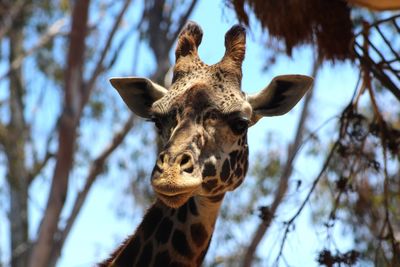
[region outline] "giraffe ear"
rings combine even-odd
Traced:
[[[110,82],[112,85],[118,92],[127,106],[136,114],[141,117],[146,118],[150,117],[149,111],[153,103],[162,97],[167,93],[167,89],[145,78],[135,77],[127,77],[121,78],[117,77],[115,78],[111,78]]]
[[[252,120],[253,124],[261,118],[265,116],[277,116],[282,115],[291,110],[311,87],[313,82],[313,78],[308,76],[300,75],[282,75],[274,78],[269,85],[258,93],[257,94],[248,96],[248,101],[252,107],[253,111]]]

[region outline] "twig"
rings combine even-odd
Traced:
[[[55,157],[56,156],[54,153],[50,152],[50,146],[55,136],[57,126],[57,122],[51,129],[46,139],[45,148],[46,153],[42,160],[40,162],[37,157],[37,153],[30,135],[29,138],[30,142],[32,142],[33,158],[34,162],[33,166],[31,170],[28,170],[28,185],[30,185],[33,181],[46,165],[50,159]]]
[[[384,42],[385,42],[387,46],[391,51],[395,58],[394,60],[399,61],[400,59],[400,58],[397,53],[392,46],[391,43],[386,37],[383,33],[381,29],[380,30],[379,25],[376,25],[375,28],[381,37]],[[391,65],[389,64],[388,64],[389,66]],[[400,32],[399,33],[400,35]]]
[[[335,220],[336,218],[336,212],[339,207],[341,197],[345,191],[345,188],[339,188],[339,192],[335,198],[334,201],[333,207],[331,211],[328,219],[331,220]],[[357,161],[355,160],[353,160],[351,165],[350,168],[350,173],[348,176],[346,183],[346,185],[351,183],[353,178],[357,172],[356,169],[355,171]],[[361,148],[362,150],[365,144],[365,142],[364,141]],[[330,224],[326,226],[328,227],[332,226]],[[332,194],[334,194],[333,191]]]
[[[305,127],[305,122],[308,117],[309,105],[311,101],[313,93],[313,88],[306,96],[304,103],[302,112],[298,123],[298,127],[296,133],[293,143],[289,145],[288,150],[287,162],[283,168],[282,174],[279,180],[280,181],[273,201],[269,209],[269,215],[267,220],[261,221],[247,249],[243,262],[243,267],[250,267],[252,263],[256,249],[264,236],[266,232],[269,227],[272,220],[287,191],[289,179],[291,176],[293,168],[293,163],[299,151],[302,144],[303,144],[302,140]],[[312,76],[316,77],[321,62],[318,60],[316,60],[313,67]]]
[[[131,37],[132,33],[135,29],[136,28],[132,28],[132,30],[128,31],[122,39],[121,37],[121,40],[114,50],[113,54],[111,55],[109,60],[107,64],[106,63],[103,69],[106,71],[112,68],[112,67],[115,63],[120,55],[123,54],[121,51],[123,47],[129,39]],[[136,65],[134,59],[134,66]],[[135,73],[135,71],[132,72]],[[138,42],[139,44],[139,41]]]
[[[173,42],[176,40],[181,30],[187,21],[193,10],[198,1],[196,0],[192,0],[192,1],[189,7],[185,13],[185,15],[180,18],[178,22],[178,26],[177,29],[173,35],[172,39],[171,37],[171,43],[168,45],[171,47]]]
[[[395,22],[397,18],[400,18],[400,14],[396,14],[398,15],[394,15],[394,16],[379,20],[376,21],[370,24],[369,26],[372,27],[376,26],[376,25],[390,21]],[[362,34],[362,31],[358,32],[360,33],[355,34],[356,37]]]
[[[392,265],[395,266],[399,264],[400,260],[398,259],[400,255],[396,243],[396,239],[394,233],[393,227],[391,223],[389,209],[390,211],[389,202],[390,193],[389,186],[389,177],[387,169],[387,144],[386,142],[387,138],[385,134],[386,132],[386,125],[383,119],[376,101],[375,96],[372,90],[372,88],[368,88],[369,93],[374,112],[379,124],[380,129],[380,136],[382,148],[382,154],[384,166],[384,191],[383,198],[384,196],[385,218],[385,222],[382,227],[382,232],[387,227],[392,247],[393,252],[392,261]]]
[[[82,110],[83,108],[87,102],[94,87],[96,81],[98,77],[104,70],[104,68],[103,63],[108,53],[116,32],[117,32],[120,23],[123,17],[131,2],[131,0],[125,0],[124,4],[117,16],[115,20],[112,28],[108,36],[104,46],[101,52],[100,51],[100,56],[96,64],[94,65],[96,66],[87,83],[85,87],[83,100],[82,101],[81,106]]]
[[[367,39],[367,43],[368,42],[370,47],[374,50],[376,54],[378,54],[382,61],[386,62],[386,59],[383,53],[374,45],[370,39]],[[390,64],[387,64],[386,68],[390,70],[398,79],[400,79],[400,75],[397,74],[395,70],[394,70]],[[390,49],[393,50],[393,48]],[[369,55],[368,56],[369,58]]]
[[[163,83],[164,77],[170,67],[168,53],[193,10],[198,1],[197,0],[193,0],[188,7],[182,14],[180,18],[176,21],[169,18],[165,18],[160,12],[165,4],[165,0],[160,1],[156,1],[152,3],[146,8],[144,17],[148,17],[147,20],[149,21],[147,30],[149,33],[149,44],[153,52],[158,63],[158,67],[155,73],[153,73],[152,78],[156,82],[161,84]],[[172,23],[178,24],[173,33],[167,31],[169,30]],[[166,23],[166,28],[160,28],[160,23]],[[171,9],[170,17],[174,17]]]
[[[50,41],[56,36],[60,34],[61,34],[61,28],[65,25],[67,21],[66,18],[62,18],[53,23],[48,29],[46,33],[42,35],[38,42],[32,47],[25,52],[18,56],[10,65],[9,69],[5,71],[1,76],[0,74],[0,80],[1,80],[8,76],[13,71],[19,68],[22,64],[25,58],[26,58],[34,53],[45,45]]]
[[[320,172],[316,178],[315,178],[313,183],[306,197],[297,211],[285,224],[286,225],[284,235],[282,239],[278,255],[275,261],[275,265],[277,263],[282,254],[284,246],[287,236],[290,231],[294,221],[300,214],[304,208],[306,203],[308,202],[317,185],[323,176],[323,175],[328,167],[331,160],[339,144],[339,138],[334,144],[324,163],[322,168]]]
[[[28,184],[32,184],[31,183],[34,179],[43,169],[46,165],[50,159],[55,157],[55,154],[52,153],[48,151],[44,157],[40,162],[36,162],[31,170],[29,171],[28,176]]]
[[[382,20],[376,22],[372,24],[364,23],[363,28],[355,37],[362,36],[362,40],[363,42],[362,46],[355,40],[353,48],[354,52],[358,58],[362,69],[367,69],[369,74],[371,71],[382,84],[387,89],[400,101],[400,91],[397,85],[392,81],[391,77],[384,72],[385,69],[393,74],[392,78],[400,79],[400,75],[396,69],[390,64],[390,60],[386,60],[385,56],[379,50],[372,42],[369,37],[369,32],[373,27],[380,36],[383,41],[397,59],[399,59],[399,56],[388,39],[385,36],[379,27],[380,24],[386,22],[391,21],[396,28],[400,34],[400,28],[396,27],[397,26],[396,19],[400,17],[400,13],[398,15]],[[381,61],[377,63],[375,61],[369,54],[369,50],[370,46],[376,54],[380,57]]]
[[[382,74],[380,70],[375,66],[375,62],[368,56],[369,57],[362,56],[356,49],[354,50],[360,60],[362,65],[365,65],[369,67],[373,72],[377,79],[381,81],[384,86],[400,101],[400,91],[398,88],[391,79],[387,76]],[[363,49],[359,44],[355,43],[355,48],[360,48],[362,52],[364,50]]]

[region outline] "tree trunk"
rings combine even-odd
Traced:
[[[89,0],[75,1],[72,16],[72,24],[70,36],[65,75],[64,100],[64,108],[59,121],[59,132],[57,159],[52,179],[50,192],[45,212],[42,219],[36,244],[32,249],[32,253],[29,264],[30,267],[44,267],[49,266],[51,255],[52,247],[57,238],[58,226],[59,218],[67,196],[68,182],[69,173],[73,165],[74,155],[74,149],[76,141],[76,131],[79,123],[83,102],[82,76],[84,61],[85,45],[89,8]]]
[[[11,243],[11,266],[16,267],[23,267],[27,266],[28,244],[28,221],[27,210],[28,188],[28,179],[27,170],[25,164],[25,152],[26,130],[23,101],[25,93],[21,66],[10,73],[9,80],[10,104],[10,119],[7,132],[7,139],[4,145],[8,163],[8,167],[7,180],[9,185],[10,195],[10,210],[9,214]],[[24,20],[22,14],[14,23],[14,28],[9,34],[9,43],[10,55],[9,59],[10,65],[23,51],[23,28]]]

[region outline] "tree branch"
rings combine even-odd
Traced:
[[[125,35],[119,43],[114,50],[113,54],[108,58],[110,58],[106,64],[105,63],[104,70],[106,71],[112,68],[118,58],[122,53],[120,53],[123,47],[131,36],[133,29],[132,30],[126,33]]]
[[[277,210],[287,192],[289,179],[291,176],[293,168],[293,163],[298,153],[302,143],[302,140],[305,129],[305,123],[308,117],[309,111],[309,105],[311,101],[313,94],[314,90],[310,90],[306,96],[303,106],[302,112],[299,119],[298,126],[295,137],[293,143],[289,145],[288,150],[288,154],[286,163],[283,169],[282,174],[279,180],[279,184],[273,201],[271,205],[268,210],[268,215],[266,219],[261,221],[254,234],[249,246],[247,248],[243,262],[243,267],[250,267],[254,258],[254,255],[259,244],[264,236],[270,225],[272,220],[275,216]],[[314,78],[317,76],[317,72],[320,66],[320,62],[316,60],[313,67],[312,74],[311,74]]]
[[[33,167],[29,172],[28,175],[28,180],[29,178],[28,184],[30,184],[34,179],[43,169],[51,158],[53,158],[56,156],[48,151],[44,157],[41,161],[35,163]]]
[[[37,152],[34,146],[33,141],[31,137],[31,135],[29,135],[29,140],[32,144],[32,152],[31,152],[33,159],[34,163],[32,168],[28,172],[28,184],[30,185],[32,182],[42,170],[46,165],[51,158],[55,158],[56,156],[54,153],[50,152],[50,146],[55,137],[57,125],[52,127],[52,130],[50,130],[48,135],[46,139],[46,143],[45,148],[46,153],[42,160],[38,160]]]
[[[55,37],[61,33],[61,28],[66,25],[66,18],[63,18],[58,20],[50,26],[45,34],[41,36],[41,37],[37,43],[32,47],[25,52],[20,54],[10,65],[10,67],[1,75],[0,76],[0,80],[4,79],[4,78],[9,76],[11,72],[19,68],[22,64],[25,58],[26,58],[34,53],[45,45]]]
[[[4,124],[0,123],[0,145],[5,146],[6,142],[7,144],[8,136],[8,130],[6,126]]]
[[[13,24],[13,22],[18,15],[19,15],[26,5],[27,1],[22,0],[18,0],[8,11],[7,9],[7,14],[0,14],[0,15],[4,15],[3,19],[2,20],[2,24],[0,28],[0,40],[7,34]]]
[[[277,262],[279,258],[282,254],[283,249],[287,236],[290,231],[291,228],[294,221],[300,214],[309,200],[317,185],[323,176],[323,175],[328,167],[339,144],[340,137],[334,144],[329,154],[326,159],[322,168],[320,172],[314,181],[306,197],[295,214],[293,215],[289,221],[285,222],[286,227],[285,230],[283,238],[281,243],[279,252],[275,262]]]
[[[25,108],[24,101],[26,93],[22,68],[18,67],[8,77],[9,83],[8,87],[9,95],[9,101],[8,105],[10,117],[7,126],[7,141],[4,145],[8,164],[7,173],[7,180],[9,187],[9,211],[11,253],[18,256],[11,257],[11,265],[16,267],[27,266],[28,247],[26,245],[29,239],[28,234],[28,190],[26,160],[26,135]],[[13,22],[13,30],[8,33],[9,43],[9,64],[15,60],[23,51],[25,19],[27,19],[23,11]]]
[[[72,167],[74,156],[74,149],[76,141],[76,130],[79,124],[79,112],[82,99],[82,70],[84,62],[85,45],[90,0],[75,1],[72,14],[72,23],[70,35],[65,76],[64,94],[64,108],[59,121],[59,127],[58,132],[59,136],[58,145],[57,159],[53,174],[50,191],[45,212],[42,218],[36,243],[33,245],[28,267],[43,267],[48,266],[61,212],[67,196],[69,174]]]
[[[144,18],[149,21],[147,31],[149,34],[148,38],[149,40],[149,44],[154,54],[157,61],[157,71],[152,75],[152,79],[158,83],[163,84],[164,76],[167,72],[170,66],[168,54],[179,33],[189,17],[198,1],[196,0],[192,0],[188,8],[183,13],[178,21],[171,19],[173,17],[172,8],[168,18],[165,18],[162,13],[165,0],[160,0],[150,4],[145,11]],[[167,32],[170,28],[171,24],[177,24],[175,32],[171,33]],[[159,25],[165,25],[167,26],[161,27]]]
[[[98,175],[102,173],[107,160],[114,150],[122,143],[129,132],[132,128],[134,124],[134,115],[131,115],[127,120],[121,130],[115,133],[111,141],[95,160],[92,161],[89,172],[87,176],[85,184],[82,190],[78,194],[76,198],[71,212],[66,222],[64,229],[60,230],[57,236],[58,240],[56,240],[55,244],[52,251],[52,260],[54,264],[56,260],[59,256],[64,243],[69,234],[82,207],[93,184],[98,176]]]
[[[177,29],[174,33],[172,39],[171,37],[170,42],[168,45],[169,46],[168,50],[170,50],[173,44],[177,38],[181,30],[185,25],[188,19],[192,12],[198,1],[196,0],[192,0],[192,1],[184,15],[180,17],[179,22],[178,20],[178,25]]]
[[[98,61],[95,66],[96,66],[85,87],[84,93],[83,102],[81,106],[83,110],[83,108],[88,100],[93,89],[97,78],[104,70],[104,65],[103,63],[108,53],[112,43],[113,39],[121,21],[123,17],[131,2],[131,0],[125,0],[124,4],[120,11],[115,20],[112,28],[105,43],[105,45],[100,54],[99,60]]]

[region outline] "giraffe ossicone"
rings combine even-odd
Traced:
[[[139,116],[152,120],[157,127],[164,146],[158,157],[151,175],[151,183],[157,197],[156,201],[149,209],[134,234],[130,237],[104,262],[99,266],[117,266],[121,267],[134,266],[200,266],[207,251],[221,204],[226,192],[234,190],[242,183],[247,171],[248,163],[247,129],[263,117],[281,115],[292,109],[312,85],[313,78],[302,75],[286,75],[275,77],[267,87],[254,95],[248,95],[241,90],[242,71],[241,67],[245,54],[245,29],[239,25],[234,26],[225,34],[225,45],[226,51],[221,61],[213,65],[207,65],[201,61],[197,52],[203,35],[200,27],[195,22],[189,22],[179,35],[176,50],[176,59],[171,87],[167,89],[145,78],[134,77],[112,78],[110,81],[130,109]]]

